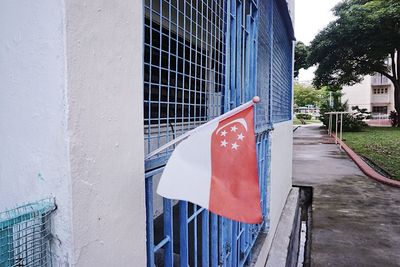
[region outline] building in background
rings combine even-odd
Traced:
[[[345,86],[342,91],[343,93],[342,102],[348,101],[348,106],[351,111],[351,107],[356,106],[367,109],[370,113],[371,111],[372,119],[387,119],[390,112],[395,110],[394,105],[394,87],[391,81],[386,77],[380,74],[376,74],[372,76],[365,76],[363,81],[359,83],[352,86]]]
[[[297,113],[308,114],[312,116],[314,120],[315,119],[318,119],[320,115],[320,108],[317,106],[311,105],[307,105],[303,107],[295,107],[294,110],[295,115]]]
[[[29,225],[22,209],[0,214],[0,266],[27,265],[33,262],[40,266],[150,266],[161,263],[167,267],[178,261],[184,266],[239,266],[265,263],[284,206],[291,188],[292,163],[293,33],[293,0],[172,0],[119,0],[111,1],[49,0],[31,1],[14,0],[0,2],[0,79],[2,88],[0,93],[0,211],[33,202],[29,208],[34,219],[43,223],[34,229]],[[187,202],[164,199],[156,195],[154,189],[165,164],[172,151],[168,150],[145,161],[145,155],[177,136],[251,99],[255,95],[260,95],[261,103],[256,106],[256,131],[261,198],[264,220],[260,225],[248,225],[225,219]],[[42,203],[50,203],[44,210]],[[255,251],[255,243],[262,245]]]

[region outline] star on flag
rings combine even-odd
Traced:
[[[237,150],[237,149],[239,146],[236,142],[232,144],[232,149]]]
[[[229,143],[225,141],[227,140],[223,140],[222,142],[221,140],[221,146],[226,147],[227,145]]]

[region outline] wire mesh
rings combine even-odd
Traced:
[[[146,0],[144,5],[145,15],[145,23],[144,28],[145,36],[144,45],[145,49],[144,64],[144,113],[145,135],[145,151],[148,153],[189,130],[221,114],[221,103],[224,89],[225,69],[225,28],[226,14],[224,6],[225,1],[201,0],[174,0],[170,1],[158,0]],[[155,157],[166,159],[173,147]]]
[[[11,210],[5,211],[0,213],[0,267],[16,267],[29,266],[36,267],[51,266],[50,251],[51,253],[50,244],[51,235],[50,214],[55,208],[54,199],[46,199],[40,201],[22,206]]]

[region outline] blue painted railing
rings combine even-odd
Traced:
[[[255,242],[261,231],[267,231],[269,226],[269,198],[270,132],[273,122],[289,120],[291,115],[291,73],[291,34],[287,27],[287,14],[279,9],[285,0],[182,0],[178,1],[144,0],[144,7],[144,44],[145,48],[144,63],[145,148],[148,153],[185,132],[249,100],[253,95],[260,95],[262,100],[256,107],[256,135],[261,202],[264,219],[260,225],[252,225],[235,222],[211,213],[200,207],[184,201],[176,201],[162,198],[154,192],[166,162],[173,151],[173,147],[146,161],[146,195],[147,251],[148,265],[179,266],[244,266],[252,260],[252,252]]]

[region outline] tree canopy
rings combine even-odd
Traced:
[[[307,68],[307,58],[309,53],[309,49],[308,48],[303,42],[299,41],[297,41],[295,47],[295,54],[294,73],[294,77],[298,77],[299,73],[299,70],[303,68]]]
[[[317,68],[313,82],[315,86],[320,87],[325,85],[334,86],[352,85],[361,81],[365,75],[371,75],[375,73],[379,73],[389,78],[393,83],[395,87],[395,102],[396,110],[400,112],[400,60],[400,0],[345,0],[333,8],[336,19],[320,32],[311,43],[310,48],[310,53],[307,60],[310,65],[317,64]]]
[[[311,105],[318,106],[320,102],[321,95],[321,91],[319,91],[312,87],[302,85],[298,83],[294,83],[294,103],[299,107],[305,107],[303,106]]]

